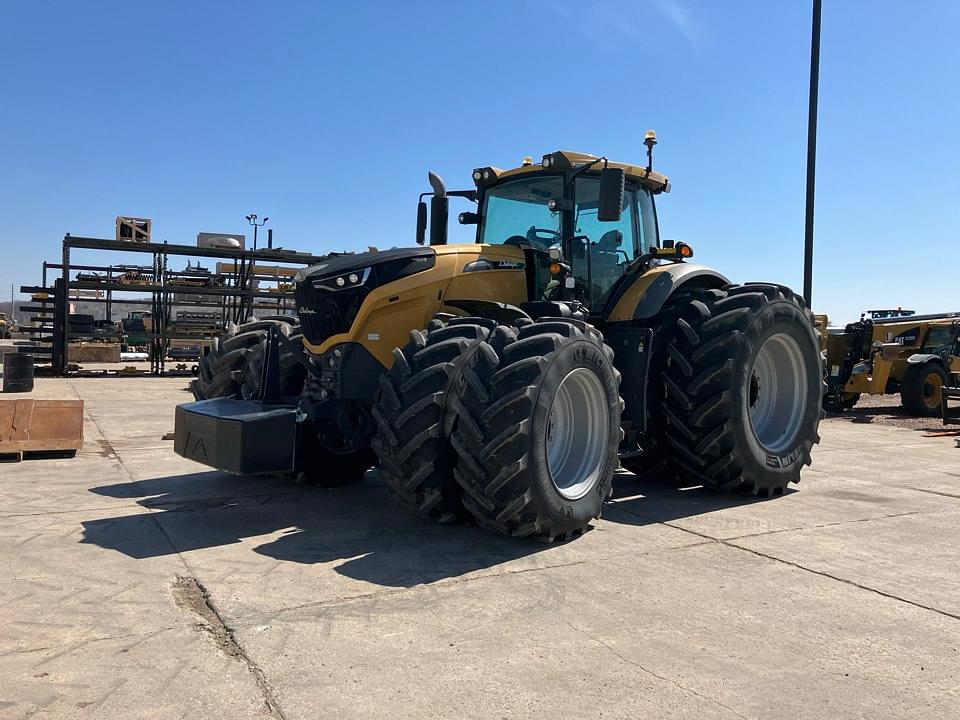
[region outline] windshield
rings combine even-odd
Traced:
[[[517,244],[526,243],[538,248],[546,249],[559,243],[560,233],[560,213],[549,209],[546,204],[552,199],[561,200],[563,193],[562,177],[557,176],[541,176],[534,178],[526,178],[504,183],[485,193],[482,214],[482,231],[481,242],[488,244]]]
[[[483,198],[480,243],[526,245],[543,251],[562,246],[576,284],[575,297],[598,309],[607,300],[613,288],[637,257],[639,249],[657,242],[650,194],[630,186],[625,189],[623,211],[620,221],[602,222],[598,220],[599,178],[595,175],[585,175],[575,179],[572,237],[563,239],[562,212],[549,210],[548,203],[551,199],[563,200],[565,183],[560,175],[538,175],[505,182],[486,191]],[[545,253],[533,263],[534,283],[539,299],[555,299],[559,284],[548,274],[549,261]]]

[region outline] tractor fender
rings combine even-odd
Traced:
[[[618,298],[608,317],[609,322],[649,319],[658,314],[669,297],[681,287],[692,283],[700,287],[717,288],[730,284],[727,278],[715,270],[703,265],[683,262],[667,264],[655,267],[643,274],[629,285]]]
[[[928,354],[915,354],[908,357],[906,362],[910,365],[917,365],[932,361],[942,362],[942,359],[939,355],[926,353]]]

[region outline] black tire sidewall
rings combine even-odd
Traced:
[[[941,391],[948,383],[949,377],[944,368],[935,361],[928,361],[922,364],[909,367],[905,373],[901,391],[901,403],[908,412],[918,417],[934,417],[941,413],[939,401],[935,408],[927,405],[924,395],[924,390],[928,376],[938,373],[942,382]]]
[[[740,456],[744,474],[762,480],[761,485],[767,487],[779,487],[798,477],[813,437],[817,435],[822,398],[822,371],[819,346],[810,324],[799,308],[789,302],[775,302],[760,310],[744,334],[745,341],[736,356],[731,395],[731,416],[734,422],[735,446],[742,449]],[[762,446],[753,430],[749,415],[750,382],[754,360],[763,344],[772,336],[781,333],[787,335],[798,343],[806,365],[807,385],[807,396],[803,411],[804,415],[793,444],[778,453],[773,453]]]
[[[584,338],[578,338],[561,349],[552,357],[540,383],[531,420],[529,457],[531,478],[530,491],[537,495],[537,506],[559,525],[571,528],[581,527],[600,515],[603,502],[609,496],[613,474],[618,466],[617,450],[620,436],[620,401],[617,381],[611,364],[599,345]],[[598,377],[606,393],[609,429],[608,446],[598,481],[583,497],[573,500],[563,497],[552,482],[546,456],[546,436],[551,405],[562,381],[572,371],[579,368],[589,369]]]

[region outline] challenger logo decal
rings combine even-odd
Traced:
[[[201,461],[205,461],[208,459],[202,437],[197,437],[196,441],[193,446],[190,452],[191,457]]]

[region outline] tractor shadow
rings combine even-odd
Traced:
[[[409,587],[433,582],[500,565],[544,550],[551,546],[526,540],[503,538],[468,524],[441,525],[412,516],[397,507],[373,472],[358,484],[330,489],[297,486],[274,478],[240,478],[213,471],[165,477],[91,488],[94,494],[121,499],[135,499],[137,504],[149,510],[118,517],[112,514],[84,522],[82,541],[138,559],[143,559],[201,550],[213,551],[206,556],[218,565],[271,568],[273,559],[306,565],[331,564],[340,575],[390,587]],[[228,548],[243,543],[244,548]]]
[[[419,519],[397,508],[373,471],[360,484],[330,489],[297,486],[273,478],[241,478],[210,471],[94,487],[89,491],[102,496],[135,501],[145,509],[122,517],[115,514],[83,522],[83,542],[141,559],[209,549],[208,560],[221,566],[262,564],[254,557],[244,557],[250,550],[263,558],[264,571],[271,566],[267,559],[307,565],[330,564],[335,572],[348,577],[390,587],[409,587],[455,577],[505,564],[558,546],[534,541],[502,537],[467,523],[442,525]],[[628,473],[619,473],[615,481],[616,492],[604,509],[603,520],[633,526],[663,522],[756,502],[758,498],[726,495],[642,479]],[[228,546],[241,544],[246,547],[231,550]]]
[[[772,498],[760,497],[749,494],[724,493],[700,486],[685,486],[676,481],[647,478],[622,471],[615,476],[613,494],[604,508],[603,519],[607,521],[636,526],[668,522],[762,502],[773,502],[797,492],[789,487],[782,496],[777,495]]]

